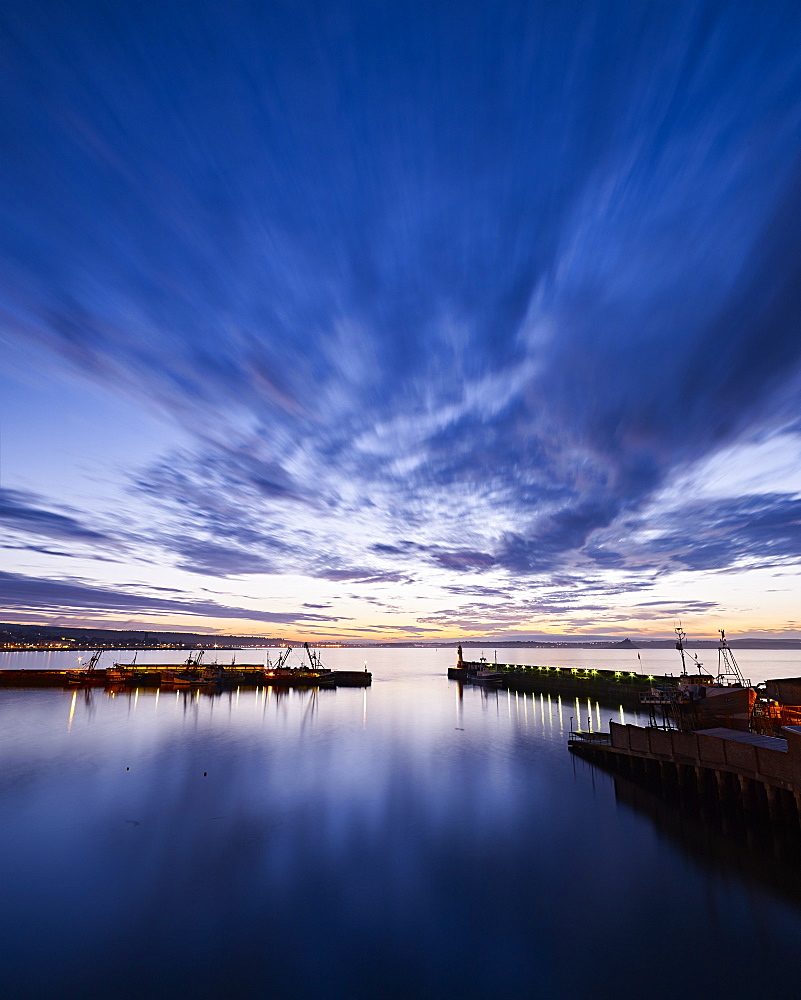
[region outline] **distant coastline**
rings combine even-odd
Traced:
[[[303,640],[289,640],[278,637],[227,635],[212,635],[197,633],[123,630],[0,623],[0,651],[73,650],[81,652],[100,648],[126,650],[163,648],[180,650],[213,649],[269,648],[281,645],[302,646]],[[460,645],[466,648],[503,649],[596,649],[641,650],[674,648],[676,639],[645,639],[634,636],[624,639],[600,636],[592,639],[567,637],[547,640],[507,640],[500,637],[463,638],[459,639],[356,642],[321,641],[311,643],[316,646],[360,649],[383,648],[455,648]],[[801,649],[801,634],[796,638],[729,638],[729,645],[736,649]],[[719,643],[713,639],[694,639],[690,637],[688,646],[695,649],[716,649]]]

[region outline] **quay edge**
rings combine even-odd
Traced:
[[[107,678],[105,669],[99,668],[79,684],[70,683],[70,677],[74,672],[67,670],[0,670],[0,689],[7,688],[25,689],[56,688],[74,690],[84,687],[102,688],[106,687],[157,688],[161,686],[160,670],[138,666],[135,677],[121,685],[114,683]],[[372,674],[366,671],[332,671],[320,678],[304,677],[266,677],[262,667],[249,671],[245,671],[230,682],[242,687],[364,687],[371,686]],[[206,687],[215,687],[211,681]]]

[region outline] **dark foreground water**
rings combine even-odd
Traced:
[[[367,998],[670,997],[796,995],[801,981],[801,867],[796,849],[716,826],[573,758],[564,747],[571,714],[605,725],[617,710],[459,687],[443,675],[453,651],[371,650],[372,690],[241,692],[214,697],[146,691],[112,697],[102,691],[0,690],[0,994],[5,997],[322,997]],[[364,654],[341,650],[326,656],[332,666],[361,666]]]

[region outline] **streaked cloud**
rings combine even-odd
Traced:
[[[375,599],[409,611],[419,589],[440,589],[443,627],[514,626],[514,616],[578,614],[586,585],[609,597],[622,579],[632,599],[659,577],[801,563],[798,502],[782,450],[801,451],[797,398],[801,383],[801,187],[797,135],[801,117],[801,13],[790,5],[765,11],[689,0],[664,7],[598,2],[538,7],[504,0],[465,6],[455,24],[451,5],[295,4],[291,10],[196,4],[179,15],[121,9],[87,27],[74,12],[47,0],[36,18],[17,0],[4,8],[6,48],[0,182],[6,195],[0,238],[2,338],[74,378],[109,388],[181,433],[136,468],[109,474],[126,516],[87,481],[85,512],[27,492],[23,463],[0,499],[0,516],[49,582],[58,542],[81,545],[98,558],[135,558],[203,579],[306,577],[311,608],[328,604],[331,585],[354,585],[365,607],[372,587],[395,588]],[[711,504],[692,490],[720,462],[759,454],[762,465],[746,499],[734,483]],[[507,597],[523,582],[568,595],[538,608]]]
[[[44,506],[48,502],[25,491],[0,488],[0,523],[7,529],[29,535],[76,543],[101,543],[109,540],[105,533],[89,527],[73,514],[60,513]]]
[[[119,588],[102,588],[76,580],[39,580],[12,573],[0,572],[0,602],[10,612],[36,612],[48,615],[93,612],[103,616],[121,613],[128,615],[189,616],[201,618],[246,620],[263,624],[283,626],[342,621],[340,618],[305,612],[275,612],[225,606],[215,601],[200,601],[178,594],[171,598],[160,597]]]

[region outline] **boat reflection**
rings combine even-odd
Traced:
[[[233,710],[239,708],[242,699],[259,709],[271,703],[276,705],[292,703],[301,706],[306,705],[303,717],[304,721],[315,716],[320,698],[327,697],[336,692],[336,688],[323,688],[313,685],[307,687],[263,686],[252,686],[221,690],[209,687],[169,690],[149,687],[135,688],[124,685],[109,685],[104,688],[87,688],[70,693],[67,730],[71,732],[76,716],[76,707],[81,706],[83,711],[78,714],[90,719],[94,714],[99,699],[112,699],[127,702],[130,712],[141,711],[143,706],[152,706],[153,713],[157,713],[162,696],[166,697],[168,706],[181,707],[184,711],[195,710],[200,703],[225,703]],[[367,693],[365,688],[363,714],[366,721],[366,703]]]

